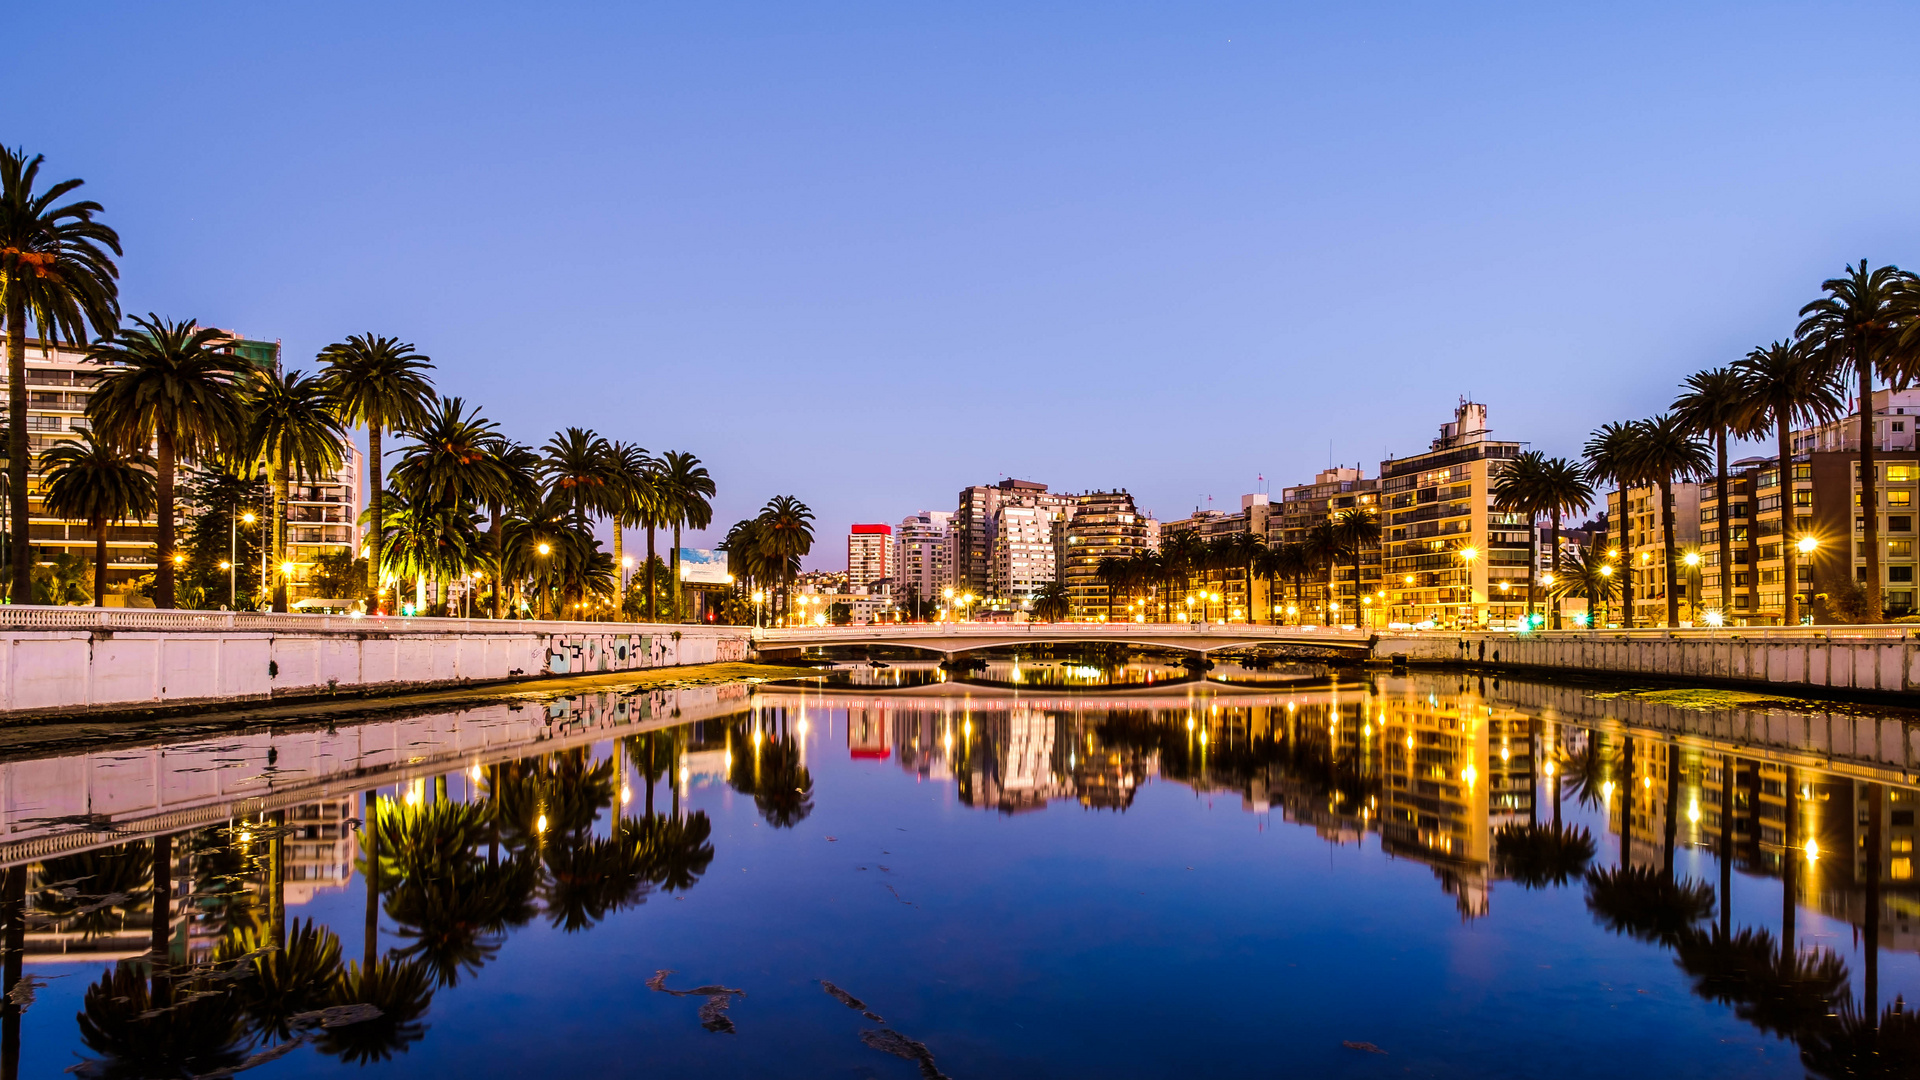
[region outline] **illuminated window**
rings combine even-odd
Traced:
[[[1894,880],[1906,880],[1912,878],[1912,861],[1910,857],[1901,857],[1890,860],[1890,877]]]

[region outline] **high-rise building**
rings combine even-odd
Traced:
[[[84,410],[106,368],[86,360],[86,350],[28,339],[26,353],[28,394],[30,527],[37,558],[44,564],[63,553],[93,561],[96,537],[86,523],[65,521],[44,513],[38,456],[57,442],[71,439],[90,428]],[[302,595],[315,558],[325,550],[355,550],[359,499],[358,479],[361,459],[357,448],[345,446],[345,462],[340,474],[315,480],[301,478],[290,484],[288,514],[294,600]],[[106,579],[110,590],[156,570],[157,522],[150,518],[131,521],[109,528]],[[276,370],[279,363],[279,343],[248,339],[235,333],[225,348],[263,370]],[[202,600],[210,606],[225,600],[223,596]],[[271,574],[272,569],[248,567],[256,574]],[[6,386],[7,373],[0,369],[0,387]],[[119,603],[119,595],[109,595],[107,602]]]
[[[865,587],[881,579],[890,578],[893,552],[892,528],[884,524],[853,524],[847,540],[848,561],[847,582],[851,587]]]
[[[1759,604],[1760,591],[1757,570],[1761,539],[1753,525],[1756,493],[1762,473],[1777,469],[1776,459],[1754,457],[1733,462],[1729,468],[1726,508],[1721,508],[1716,482],[1701,484],[1700,505],[1701,580],[1699,593],[1704,613],[1718,612],[1725,625],[1761,625],[1779,621],[1780,608],[1764,609]],[[1721,567],[1721,530],[1727,529],[1732,567]],[[1602,537],[1603,546],[1612,541]]]
[[[1211,543],[1222,538],[1248,534],[1266,540],[1275,522],[1275,508],[1266,492],[1242,495],[1240,511],[1236,513],[1210,509],[1197,509],[1188,518],[1166,522],[1162,530],[1163,538],[1169,541],[1189,533],[1202,543]],[[1270,613],[1267,606],[1268,582],[1256,577],[1249,591],[1247,568],[1240,566],[1230,566],[1207,572],[1207,580],[1221,592],[1222,602],[1206,606],[1212,615],[1232,621],[1257,621],[1266,619]]]
[[[1513,625],[1523,615],[1532,523],[1524,515],[1497,511],[1492,508],[1492,488],[1506,464],[1521,452],[1521,443],[1492,440],[1485,405],[1461,400],[1453,422],[1443,425],[1425,454],[1381,462],[1380,497],[1386,518],[1382,524],[1385,565],[1384,583],[1391,622],[1462,628],[1496,624]]]
[[[1085,621],[1108,619],[1110,609],[1114,619],[1125,618],[1125,611],[1115,606],[1120,597],[1109,595],[1109,585],[1098,576],[1099,563],[1108,558],[1126,559],[1146,551],[1146,525],[1129,492],[1119,491],[1091,491],[1079,496],[1068,523],[1063,578],[1068,587],[1071,619]]]
[[[1040,556],[1032,547],[1039,542],[1030,535],[1044,523],[1048,547],[1056,548],[1064,544],[1064,523],[1075,501],[1073,496],[1049,493],[1044,483],[1007,479],[993,486],[973,486],[960,491],[957,508],[950,521],[952,587],[979,597],[1013,601],[1029,598],[1038,585],[1055,579],[1058,564],[1057,551],[1044,568],[1034,561]],[[1002,547],[996,532],[1004,519],[1020,524],[1023,535]],[[1040,512],[1006,517],[1001,512],[1007,507]]]
[[[1666,626],[1668,585],[1665,561],[1665,541],[1658,486],[1628,488],[1626,513],[1629,545],[1625,557],[1633,565],[1630,582],[1635,626]],[[1674,539],[1679,579],[1674,588],[1682,622],[1697,623],[1690,600],[1705,598],[1704,579],[1708,566],[1689,567],[1681,560],[1686,553],[1700,552],[1702,485],[1683,482],[1671,484],[1674,507]],[[1607,513],[1617,542],[1621,495],[1618,490],[1607,493]]]
[[[952,580],[950,561],[951,554],[949,528],[952,512],[922,511],[902,520],[895,530],[893,575],[895,596],[904,604],[916,600],[929,601],[939,597]]]
[[[1385,537],[1386,521],[1379,517],[1379,478],[1365,478],[1361,468],[1342,466],[1320,471],[1312,483],[1284,487],[1278,512],[1273,515],[1267,537],[1270,544],[1301,544],[1315,526],[1338,519],[1343,514],[1358,509],[1375,515]],[[1353,559],[1339,558],[1321,579],[1324,588],[1301,589],[1290,605],[1300,608],[1294,616],[1302,621],[1341,624],[1354,622],[1354,612],[1370,613],[1376,604],[1375,595],[1381,590],[1382,548],[1377,544],[1361,552],[1359,586],[1355,585]],[[1355,606],[1363,598],[1374,601]]]
[[[1824,601],[1805,613],[1821,618],[1834,616],[1842,588],[1867,585],[1863,493],[1860,482],[1859,413],[1792,434],[1796,478],[1804,468],[1811,487],[1810,513],[1801,532],[1812,537],[1817,548],[1802,564],[1811,564],[1811,590]],[[1876,391],[1871,398],[1875,419],[1876,522],[1884,613],[1891,618],[1915,611],[1916,585],[1915,516],[1920,510],[1920,456],[1915,429],[1920,423],[1920,390]]]

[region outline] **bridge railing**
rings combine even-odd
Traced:
[[[1524,632],[1515,630],[1417,630],[1383,632],[1382,637],[1397,638],[1537,639],[1558,641],[1579,640],[1606,641],[1776,641],[1780,642],[1877,641],[1897,642],[1920,639],[1920,624],[1858,624],[1779,627],[1732,627],[1567,629]]]
[[[745,634],[749,628],[717,625],[545,620],[482,619],[209,611],[141,608],[93,608],[62,606],[0,605],[0,629],[143,631],[346,632],[477,634],[651,634],[674,633],[726,636]]]
[[[1363,641],[1371,637],[1371,631],[1321,627],[1294,627],[1257,624],[1195,621],[1183,623],[1056,623],[1037,622],[1001,623],[976,622],[894,623],[839,626],[760,628],[752,631],[756,643],[795,644],[814,641],[844,643],[863,641],[881,642],[934,637],[979,638],[1116,639],[1123,640],[1149,636],[1155,638],[1187,636],[1296,641],[1306,640]]]

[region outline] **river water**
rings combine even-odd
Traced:
[[[915,665],[846,668],[814,681],[606,693],[67,751],[0,764],[0,903],[13,990],[1,1063],[9,1076],[338,1076],[345,1067],[392,1075],[935,1077],[1913,1075],[1920,1066],[1920,895],[1912,878],[1916,779],[1908,719],[1889,711],[1760,698],[1423,674],[1334,681],[1315,668],[1212,671],[1034,661],[995,664],[961,679]]]

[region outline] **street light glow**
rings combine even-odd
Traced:
[[[1809,554],[1815,551],[1818,546],[1818,541],[1813,535],[1803,535],[1798,541],[1796,546],[1799,551],[1804,554]]]

